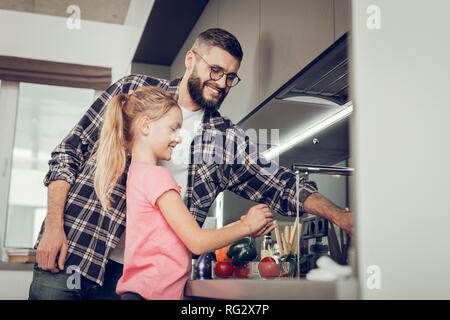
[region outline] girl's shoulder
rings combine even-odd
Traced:
[[[157,166],[142,162],[137,163],[133,163],[130,165],[127,186],[128,190],[140,190],[140,192],[133,194],[139,194],[147,199],[152,205],[156,205],[156,200],[165,192],[172,189],[180,193],[180,190],[176,181],[169,169],[161,166]],[[127,190],[127,197],[129,194]]]
[[[129,172],[132,172],[133,175],[138,176],[144,178],[152,178],[152,180],[158,179],[160,181],[170,181],[175,180],[170,170],[163,166],[159,166],[144,162],[132,162],[130,165]]]

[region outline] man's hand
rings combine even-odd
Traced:
[[[63,270],[66,257],[68,249],[68,245],[66,236],[63,227],[57,226],[52,226],[46,224],[46,227],[36,252],[36,260],[38,267],[44,270],[50,270],[53,274]],[[58,264],[56,264],[56,257],[59,252]]]
[[[63,224],[64,207],[70,186],[70,184],[62,180],[55,180],[50,183],[48,187],[48,210],[45,222],[44,232],[38,246],[36,254],[36,261],[39,268],[56,273],[63,270],[68,248],[67,238],[64,231]],[[56,257],[59,251],[59,255],[58,264],[56,264]]]

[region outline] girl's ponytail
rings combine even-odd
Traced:
[[[127,126],[123,110],[128,100],[129,96],[125,94],[121,94],[114,97],[110,102],[106,111],[97,147],[93,156],[95,163],[94,188],[104,210],[109,210],[111,199],[111,192],[117,181],[123,173],[126,167],[127,145],[127,140],[125,136],[126,132],[124,130]]]

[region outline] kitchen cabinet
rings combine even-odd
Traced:
[[[218,6],[219,0],[210,0],[196,23],[190,33],[188,37],[179,51],[171,66],[170,76],[171,80],[183,76],[185,71],[185,57],[186,53],[190,50],[195,41],[198,35],[209,28],[217,27],[218,19]]]
[[[198,34],[208,28],[215,27],[223,28],[234,34],[240,42],[244,52],[244,56],[239,74],[242,79],[241,83],[232,89],[220,109],[222,115],[227,116],[236,124],[240,121],[262,102],[272,94],[284,83],[314,59],[335,40],[335,28],[340,32],[346,27],[335,27],[335,16],[340,15],[336,26],[341,26],[345,19],[341,17],[341,8],[336,8],[343,0],[282,0],[278,1],[268,0],[251,0],[241,1],[238,5],[232,0],[211,0],[194,27],[171,67],[171,79],[180,76],[184,73],[184,55],[191,47]]]
[[[242,63],[238,73],[242,81],[235,87],[231,89],[220,110],[222,115],[230,118],[233,122],[237,123],[255,108],[259,103],[259,95],[260,77],[259,66],[260,48],[259,35],[260,19],[259,14],[260,0],[252,0],[240,1],[238,7],[235,0],[221,0],[219,3],[219,9],[218,26],[234,34],[238,39],[242,47],[244,54]]]
[[[334,42],[334,0],[282,0],[278,1],[268,0],[261,0],[261,21],[259,50],[261,55],[260,60],[260,101],[265,100],[286,82],[309,63]]]
[[[334,25],[335,41],[345,33],[351,30],[351,0],[334,0]]]

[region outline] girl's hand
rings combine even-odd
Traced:
[[[273,226],[265,228],[267,224],[273,221],[273,215],[268,206],[264,204],[259,204],[252,207],[248,210],[246,215],[241,217],[240,221],[249,228],[249,235],[253,236],[260,233],[265,234],[273,230]]]

